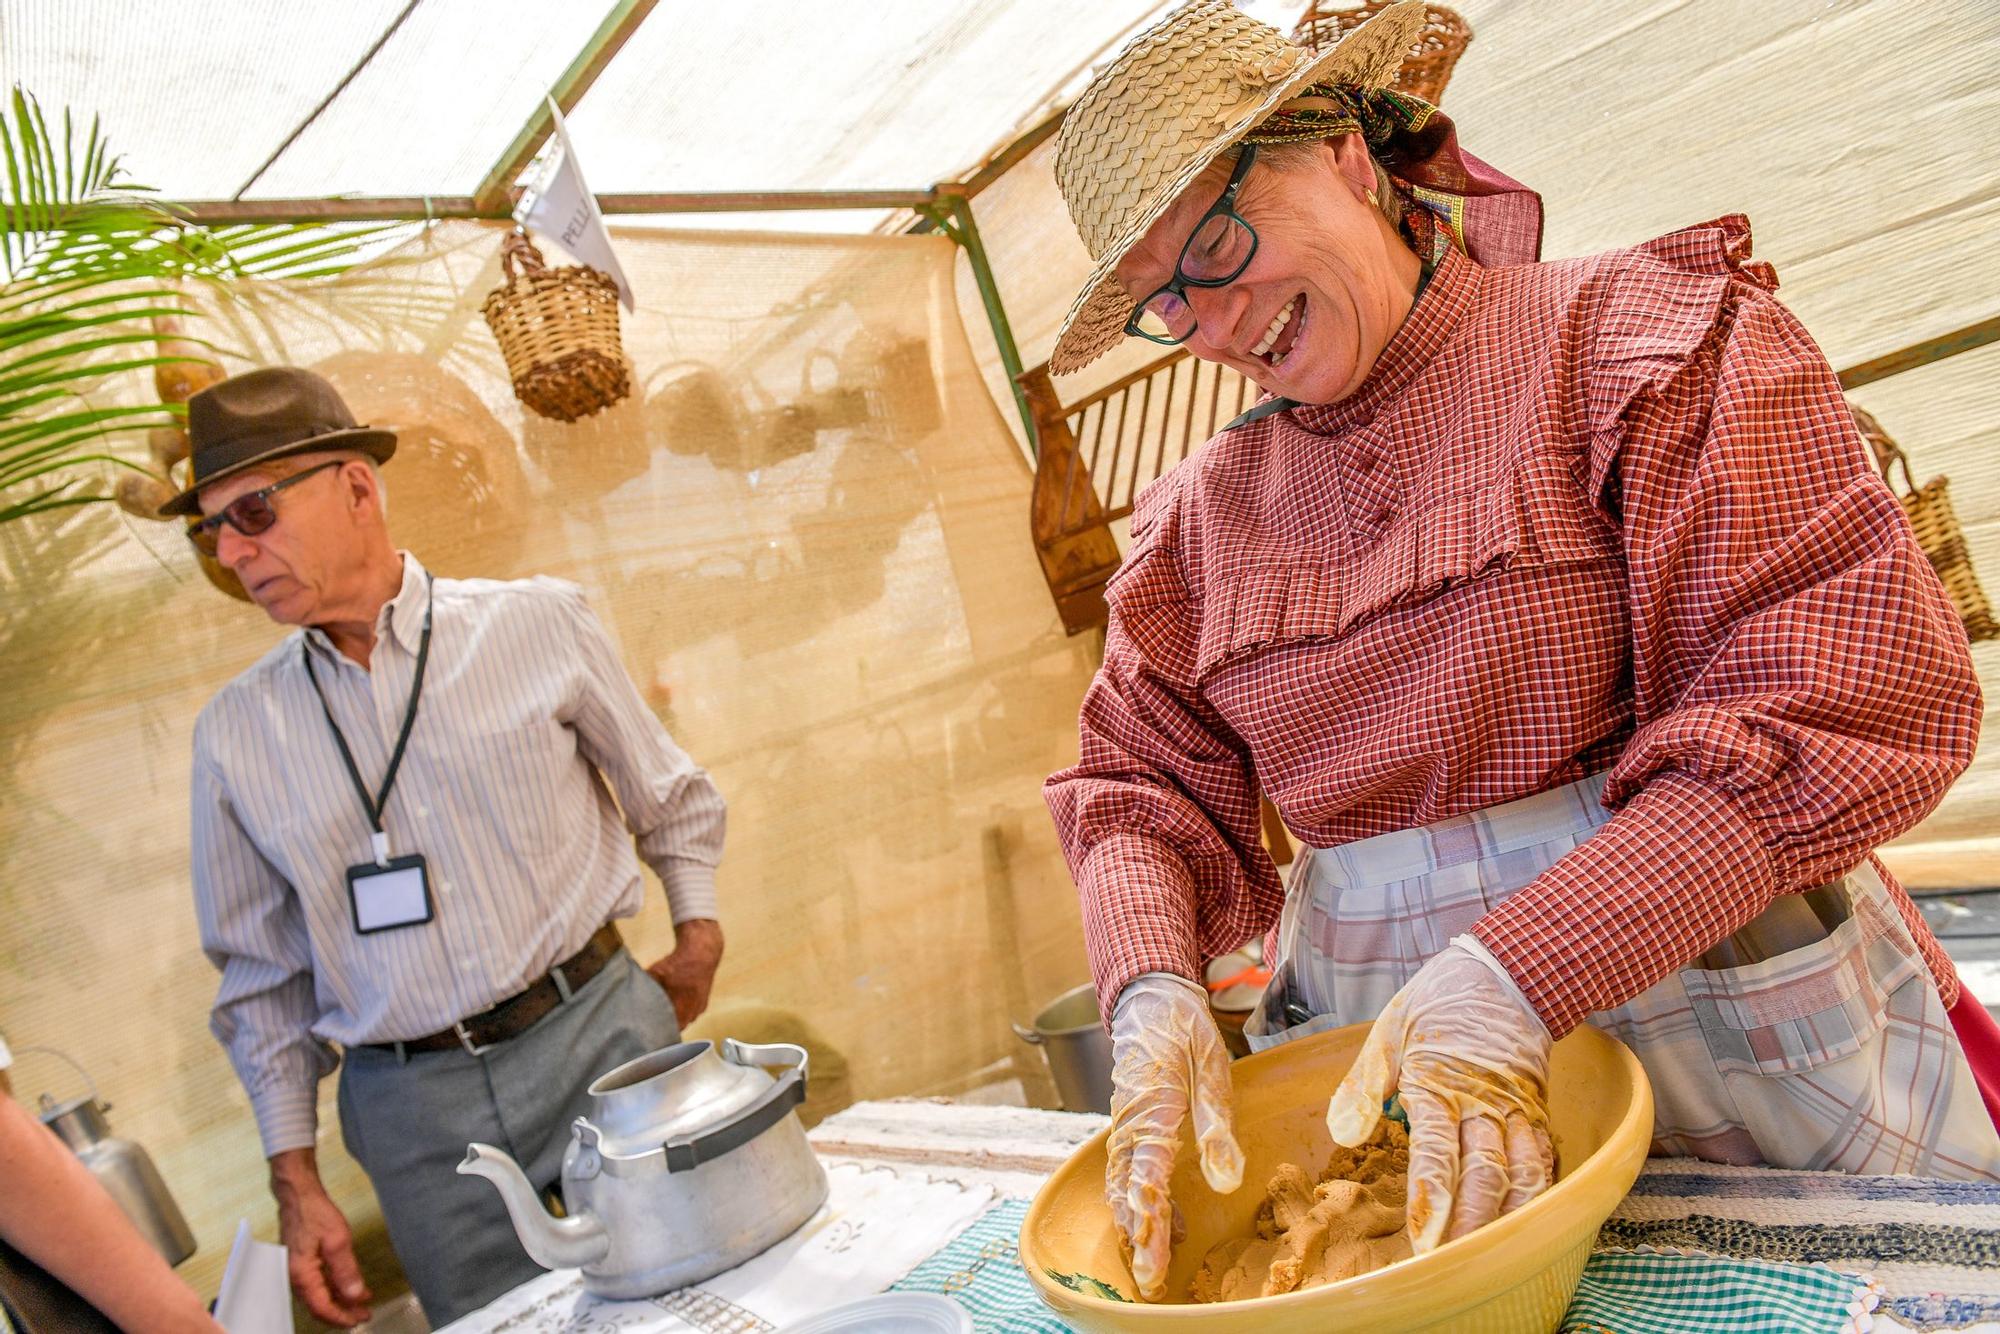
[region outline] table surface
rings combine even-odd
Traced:
[[[836,1199],[873,1201],[854,1209],[856,1218],[871,1208],[908,1225],[882,1230],[858,1247],[832,1227],[798,1253],[763,1257],[697,1288],[641,1302],[607,1303],[587,1296],[574,1269],[544,1275],[448,1327],[449,1334],[575,1334],[612,1329],[640,1334],[741,1334],[778,1329],[815,1309],[887,1288],[995,1203],[1032,1196],[1045,1177],[1105,1124],[1105,1117],[928,1100],[859,1103],[822,1123],[809,1134],[835,1182]],[[2000,1334],[2000,1186],[1905,1177],[1872,1177],[1728,1167],[1680,1159],[1651,1161],[1600,1237],[1600,1246],[1690,1250],[1828,1265],[1874,1278],[1882,1297],[1875,1330],[1961,1329]],[[815,1258],[813,1248],[846,1252]]]

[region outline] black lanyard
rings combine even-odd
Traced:
[[[306,669],[355,790],[369,819],[374,835],[374,852],[378,863],[387,863],[387,843],[382,817],[414,724],[424,680],[431,637],[434,598],[433,577],[427,576],[427,599],[411,693],[399,734],[378,794],[371,798],[347,743],[331,712],[330,707],[316,676],[309,645],[302,639],[302,651]]]

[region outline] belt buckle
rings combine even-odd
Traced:
[[[495,1044],[481,1044],[475,1041],[463,1021],[456,1021],[452,1027],[467,1055],[477,1058],[491,1050]]]

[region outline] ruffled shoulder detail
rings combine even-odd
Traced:
[[[1151,672],[1169,684],[1191,690],[1197,676],[1196,636],[1192,598],[1182,568],[1183,488],[1188,470],[1184,464],[1145,487],[1134,500],[1128,551],[1104,589],[1113,631],[1129,640]]]
[[[1671,232],[1632,248],[1631,254],[1650,257],[1665,267],[1695,273],[1738,277],[1766,291],[1775,291],[1779,281],[1774,267],[1765,261],[1751,259],[1753,244],[1750,222],[1743,214],[1728,214],[1720,218]]]
[[[1619,433],[1621,421],[1634,400],[1670,381],[1706,344],[1723,333],[1733,301],[1747,289],[1769,294],[1779,285],[1775,271],[1767,262],[1753,260],[1750,224],[1744,215],[1733,214],[1598,257],[1596,273],[1579,290],[1577,312],[1589,346],[1587,411],[1592,434],[1599,439]]]

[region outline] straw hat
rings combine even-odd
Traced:
[[[1389,85],[1427,23],[1425,0],[1404,0],[1385,9],[1318,56],[1238,10],[1230,0],[1190,0],[1133,40],[1090,84],[1065,117],[1054,160],[1057,183],[1095,267],[1059,331],[1049,366],[1056,375],[1078,371],[1120,341],[1133,301],[1115,276],[1116,265],[1201,171],[1283,103],[1318,81],[1374,88]]]

